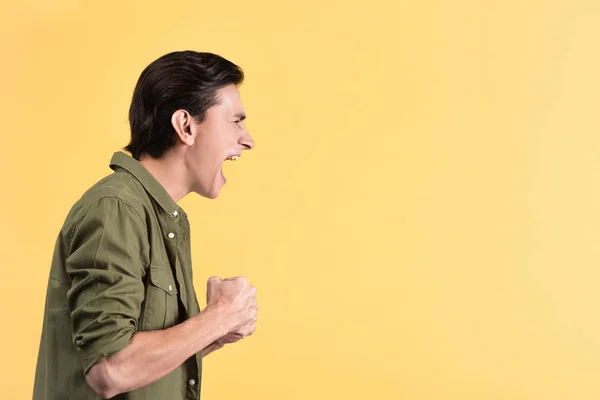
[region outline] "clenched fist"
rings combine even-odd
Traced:
[[[250,285],[245,277],[234,277],[223,280],[218,277],[212,277],[208,280],[207,287],[207,307],[214,307],[218,309],[222,312],[228,328],[228,333],[218,340],[218,344],[225,344],[235,342],[254,333],[257,319],[258,306],[256,300],[256,288]]]

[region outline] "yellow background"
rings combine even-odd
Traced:
[[[600,399],[600,52],[600,4],[596,1],[469,1],[463,0],[359,1],[126,1],[28,0],[1,3],[0,117],[2,185],[0,375],[0,399],[30,399],[39,340],[47,276],[55,237],[71,204],[96,180],[109,173],[108,159],[128,141],[127,109],[137,77],[147,64],[168,51],[187,49],[217,52],[242,66],[248,77],[241,90],[257,146],[237,163],[225,166],[229,182],[215,202],[191,195],[180,202],[191,217],[196,285],[201,304],[208,276],[246,275],[259,288],[260,318],[256,335],[206,358],[203,392],[206,399]]]

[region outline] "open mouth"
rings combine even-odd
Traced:
[[[240,156],[236,154],[229,156],[223,161],[236,161],[238,160]],[[224,182],[226,182],[226,179],[223,173],[222,166],[221,169],[221,176]]]

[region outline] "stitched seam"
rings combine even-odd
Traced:
[[[146,222],[141,216],[135,206],[134,206],[126,200],[118,196],[122,191],[115,195],[106,195],[99,198],[93,205],[98,205],[102,200],[110,198],[116,199],[123,202],[126,205],[132,209],[146,228],[146,231],[148,228]],[[90,207],[75,221],[70,229],[69,246],[71,246],[75,231],[78,226],[88,213],[91,207]]]

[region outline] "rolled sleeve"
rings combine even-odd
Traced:
[[[67,294],[67,299],[71,314],[73,343],[83,360],[84,374],[103,357],[107,357],[121,350],[129,344],[136,330],[144,297],[144,279],[149,257],[149,248],[145,223],[135,209],[121,199],[114,197],[105,197],[90,207],[83,218],[74,227],[69,255],[66,261],[67,273],[71,279],[71,286]]]

